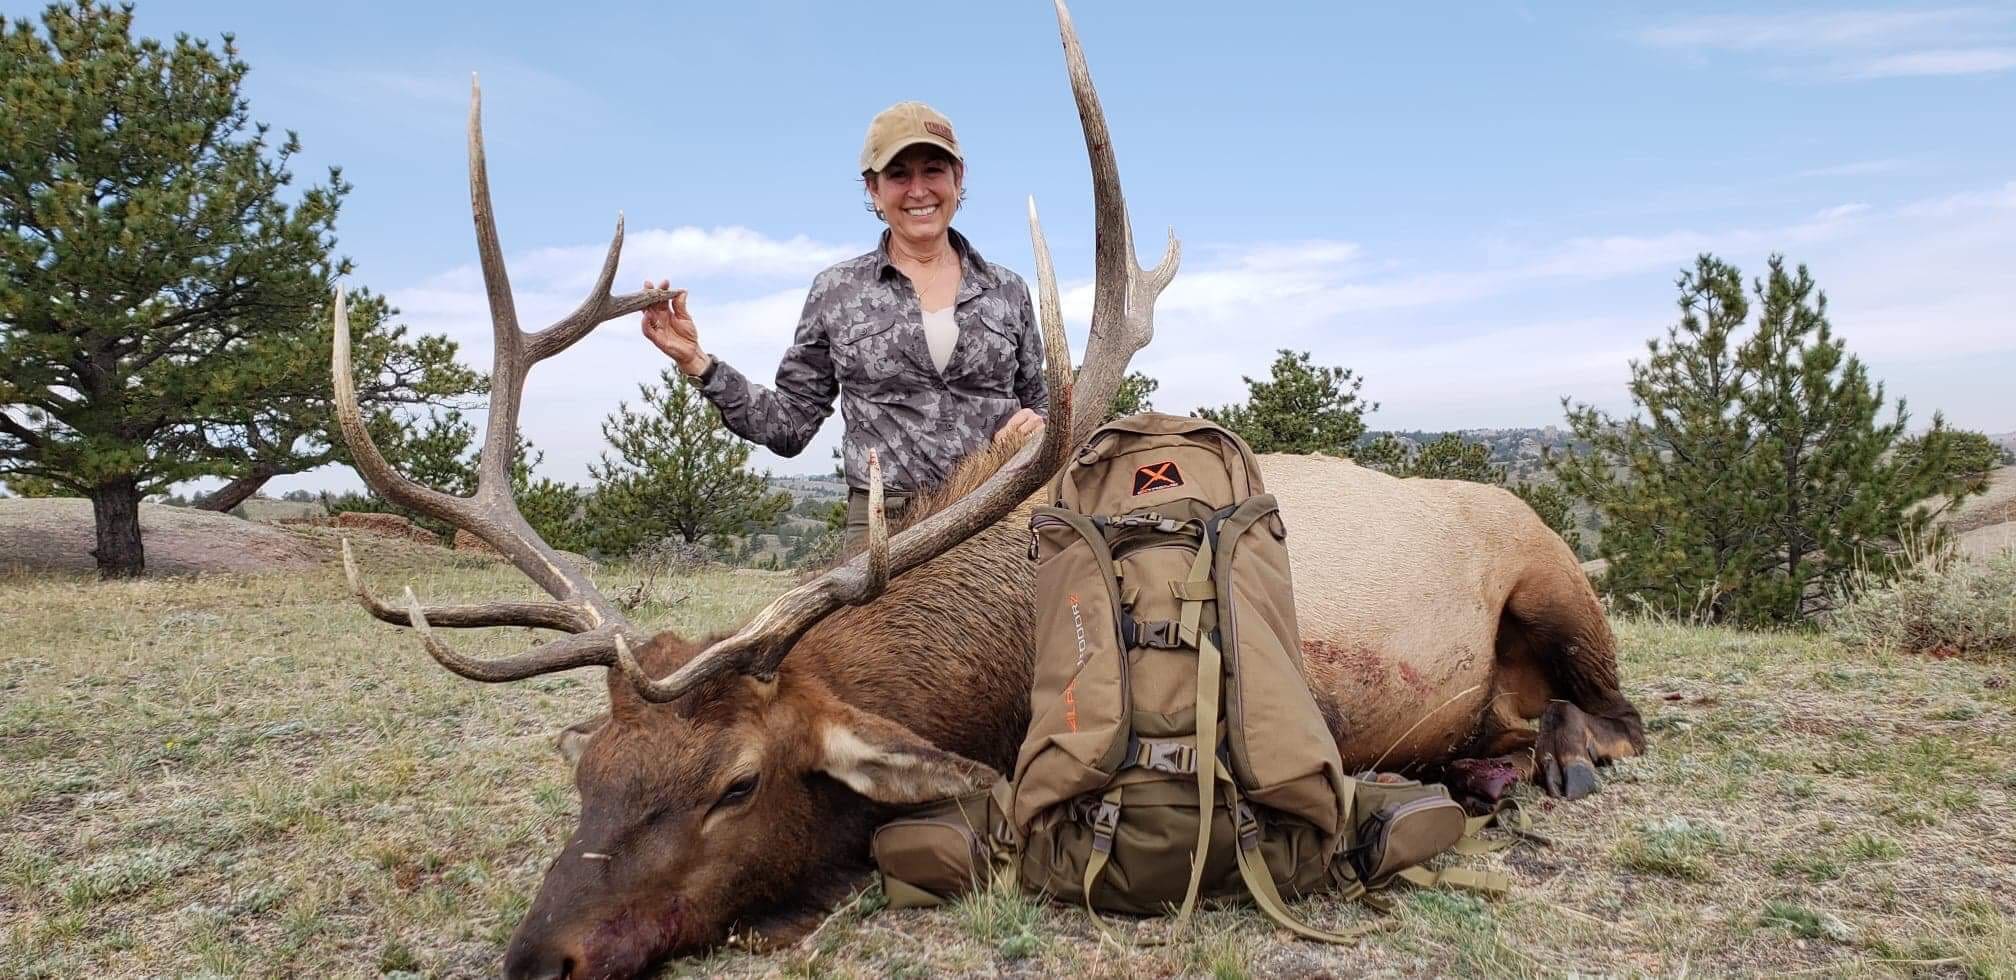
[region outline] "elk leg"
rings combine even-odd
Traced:
[[[1515,672],[1540,674],[1548,693],[1545,707],[1528,703],[1526,717],[1540,717],[1541,775],[1549,770],[1544,758],[1552,750],[1559,779],[1550,778],[1549,789],[1563,796],[1569,785],[1568,768],[1581,761],[1589,764],[1588,788],[1571,796],[1585,795],[1594,785],[1593,767],[1643,752],[1645,741],[1640,713],[1623,694],[1617,673],[1616,641],[1593,591],[1563,544],[1554,562],[1543,562],[1510,594],[1505,612],[1509,629],[1501,630],[1501,664],[1510,659]],[[1579,785],[1585,780],[1579,771],[1571,780]]]

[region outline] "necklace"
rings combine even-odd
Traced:
[[[930,276],[920,285],[915,286],[921,305],[925,296],[941,277],[943,273],[951,264],[942,264],[936,260],[928,263],[919,263],[933,267]],[[954,265],[957,261],[956,252],[954,254]],[[942,252],[940,258],[944,256]]]

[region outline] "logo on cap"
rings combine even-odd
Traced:
[[[1179,469],[1173,460],[1140,467],[1134,474],[1132,496],[1183,486],[1184,481]]]
[[[950,127],[934,121],[923,122],[923,127],[926,131],[953,146],[957,146],[957,141]]]

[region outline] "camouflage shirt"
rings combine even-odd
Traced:
[[[879,451],[885,487],[910,493],[942,483],[960,459],[986,446],[1002,423],[1023,406],[1043,412],[1047,404],[1040,335],[1026,284],[1014,273],[981,257],[957,231],[949,239],[962,258],[962,276],[955,302],[958,336],[943,374],[934,367],[921,322],[921,302],[910,281],[890,262],[886,235],[877,250],[825,269],[813,281],[794,339],[777,370],[773,389],[761,387],[718,358],[698,379],[700,393],[718,408],[726,428],[787,458],[798,454],[817,432],[839,394],[844,429],[842,451],[846,483],[855,488],[866,487],[868,452]]]

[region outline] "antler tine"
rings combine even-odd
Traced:
[[[333,296],[332,384],[338,424],[351,451],[353,463],[368,484],[389,502],[453,523],[472,502],[422,486],[405,477],[389,463],[375,445],[364,422],[355,389],[346,295],[339,283]]]
[[[425,609],[409,586],[404,594],[412,627],[420,633],[424,646],[437,662],[450,671],[468,679],[489,683],[510,682],[548,673],[588,666],[616,666],[618,657],[617,645],[624,641],[624,628],[616,624],[607,624],[591,631],[569,635],[543,644],[523,654],[490,660],[467,657],[455,651],[433,633]]]
[[[1142,270],[1137,263],[1131,228],[1110,133],[1081,45],[1064,0],[1055,0],[1068,74],[1084,132],[1094,186],[1096,237],[1094,305],[1084,364],[1078,373],[1078,403],[1106,406],[1123,379],[1130,357],[1153,339],[1153,304],[1175,275],[1180,259],[1180,242],[1171,228],[1163,257],[1153,270]],[[1077,420],[1072,444],[1086,440],[1104,417],[1094,411]]]
[[[527,362],[535,363],[561,352],[585,336],[601,323],[639,311],[670,298],[673,290],[652,288],[633,293],[614,295],[609,292],[619,267],[625,232],[624,216],[619,212],[615,231],[593,291],[574,311],[547,328],[526,338]]]
[[[481,267],[492,313],[494,346],[491,406],[478,473],[478,497],[508,497],[510,464],[516,448],[517,425],[525,378],[533,365],[566,349],[604,322],[670,298],[671,290],[651,289],[613,297],[609,291],[618,269],[624,237],[624,220],[621,213],[593,291],[571,314],[533,335],[520,329],[491,201],[481,123],[480,82],[472,75],[468,142],[471,203]]]
[[[580,606],[550,602],[498,602],[430,607],[424,618],[433,625],[452,627],[520,626],[549,629],[573,633],[587,632],[596,628]],[[413,626],[412,621],[406,609],[382,601],[364,585],[347,536],[341,540],[341,551],[346,579],[353,595],[377,619],[398,626]]]
[[[866,576],[861,581],[858,593],[847,596],[845,600],[850,605],[864,604],[878,596],[885,590],[889,579],[889,539],[878,451],[869,450],[868,460]]]
[[[1053,403],[1048,424],[1064,431],[1071,431],[1073,406],[1078,393],[1073,380],[1058,287],[1051,255],[1040,222],[1035,198],[1031,196],[1028,201],[1029,223],[1038,282],[1038,313],[1046,351],[1061,351],[1060,357],[1046,358],[1046,385],[1051,392],[1063,391],[1066,396],[1061,410]],[[1062,466],[1061,452],[1054,465]],[[1076,445],[1076,439],[1066,445]]]
[[[1073,385],[1069,354],[1050,256],[1033,200],[1030,204],[1031,235],[1037,261],[1040,322],[1044,336],[1049,417],[1040,440],[1026,445],[979,488],[897,536],[889,545],[888,575],[898,576],[946,551],[1004,517],[1044,483],[1062,465],[1068,448],[1081,440],[1072,438],[1074,404],[1104,405],[1111,401],[1111,385],[1095,395]],[[700,684],[731,673],[769,675],[803,634],[863,588],[858,584],[875,549],[871,553],[782,595],[734,635],[720,640],[664,679],[649,678],[629,660],[623,668],[643,697],[658,702],[672,701]],[[1153,331],[1134,331],[1137,344],[1103,343],[1088,351],[1086,368],[1078,383],[1093,369],[1116,380],[1124,375],[1127,361]],[[1158,267],[1143,300],[1150,305],[1174,272],[1173,256]],[[1060,6],[1060,22],[1070,48],[1075,41]],[[1096,139],[1092,121],[1085,124],[1088,145]],[[1112,190],[1117,194],[1117,169]],[[1090,104],[1097,113],[1096,96]],[[1089,74],[1083,84],[1089,92]]]

